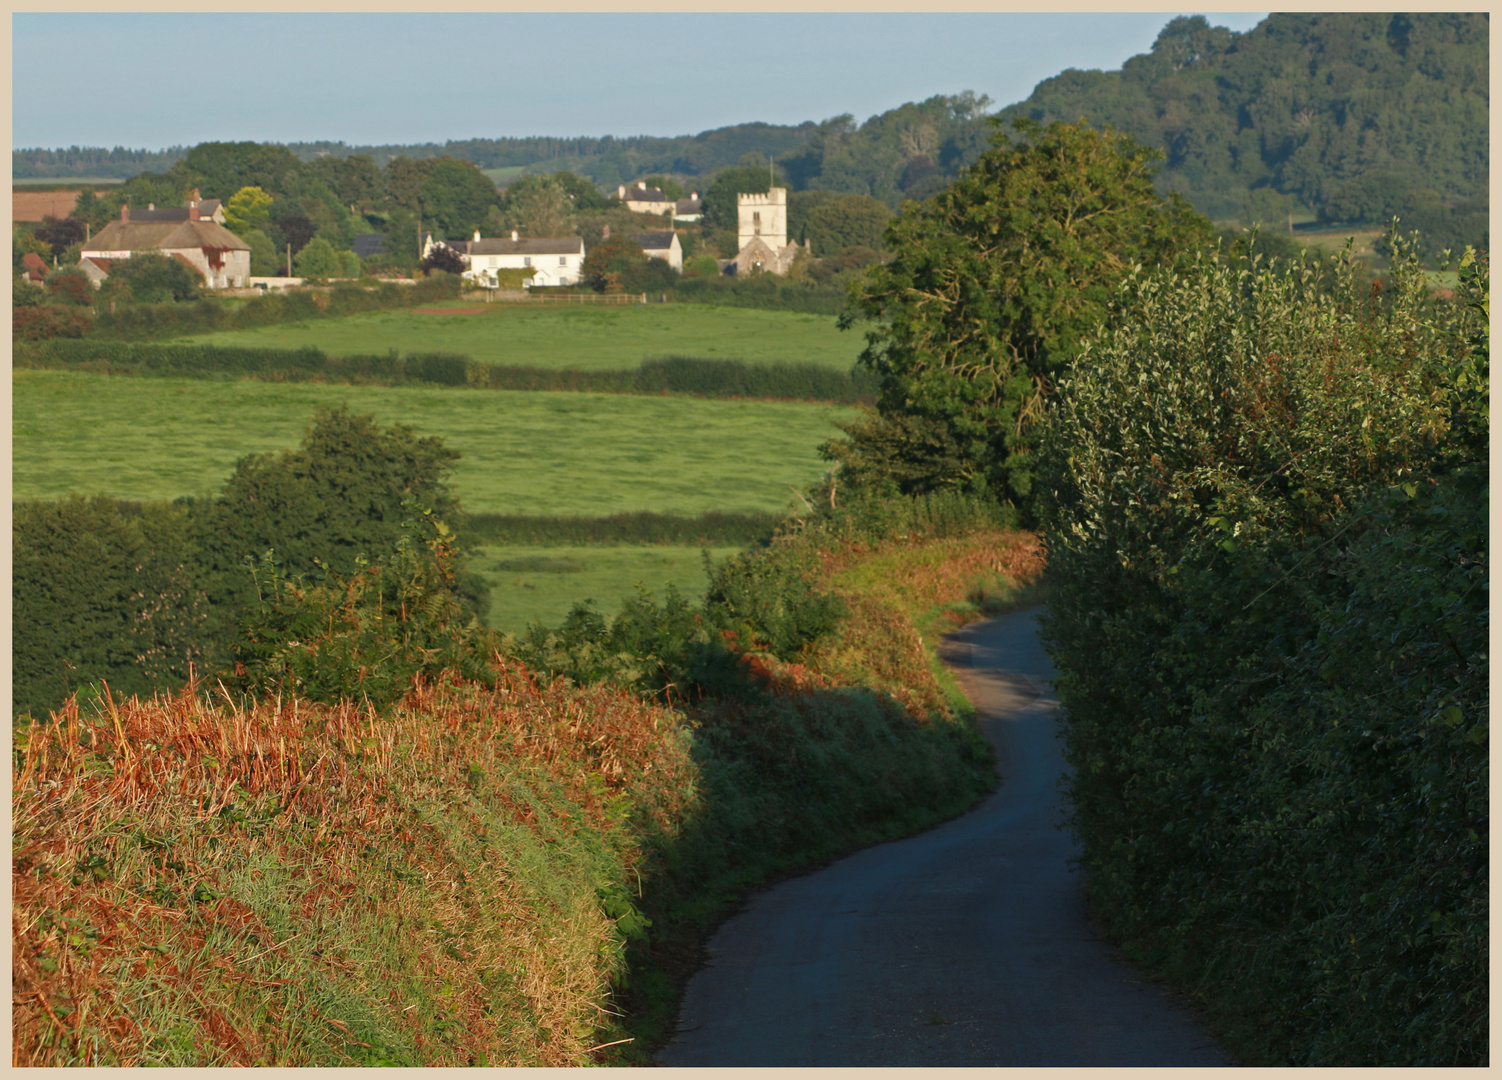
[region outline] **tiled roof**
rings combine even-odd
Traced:
[[[665,196],[660,188],[654,187],[633,186],[625,188],[625,192],[623,197],[623,201],[654,202],[660,203],[672,201]]]

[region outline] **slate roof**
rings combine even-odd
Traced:
[[[640,245],[645,250],[665,250],[670,249],[676,233],[670,231],[630,234],[629,238]]]
[[[189,208],[185,206],[153,209],[141,209],[131,208],[129,213],[131,222],[184,222],[189,220]],[[200,200],[199,205],[201,219],[210,219],[220,208],[221,200]]]
[[[702,205],[702,199],[690,198],[684,198],[676,201],[675,209],[675,213],[679,215],[700,214],[703,212]]]
[[[352,247],[355,254],[362,259],[369,258],[376,255],[385,254],[383,234],[360,234],[355,237]]]
[[[232,250],[249,250],[248,244],[221,225],[211,221],[192,221],[140,222],[115,220],[97,233],[84,246],[82,253],[117,250],[139,251],[162,249],[218,248]]]
[[[672,201],[665,196],[660,188],[654,187],[633,186],[625,188],[625,193],[622,201],[655,202],[659,203]]]
[[[583,241],[580,236],[548,238],[523,238],[516,240],[496,238],[486,238],[469,242],[468,252],[471,256],[490,255],[559,255],[583,253]]]

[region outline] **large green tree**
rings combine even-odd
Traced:
[[[575,204],[567,189],[555,178],[531,175],[517,178],[507,189],[496,212],[492,213],[488,223],[494,232],[517,230],[526,237],[558,237],[574,235],[577,223]]]
[[[424,227],[431,230],[436,237],[457,238],[466,236],[484,222],[490,208],[499,204],[500,196],[493,182],[473,163],[446,156],[417,163],[422,174],[420,203]]]
[[[1049,388],[1075,357],[1081,338],[1100,323],[1113,292],[1134,266],[1168,264],[1209,236],[1210,224],[1176,196],[1160,197],[1152,180],[1159,154],[1113,131],[1060,123],[1046,127],[1023,119],[1015,124],[1018,142],[998,128],[991,148],[948,189],[923,204],[908,202],[886,235],[894,260],[871,267],[856,285],[842,325],[871,321],[861,362],[882,380],[876,413],[846,429],[849,438],[825,446],[826,456],[842,463],[853,483],[893,483],[905,492],[950,489],[995,495],[1028,511],[1033,489],[1034,426]]]

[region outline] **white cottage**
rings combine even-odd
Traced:
[[[579,284],[585,252],[582,237],[520,238],[515,230],[509,238],[482,238],[477,230],[473,239],[463,245],[449,244],[465,256],[468,268],[462,276],[481,284],[495,284],[495,271],[505,269],[530,269],[534,272],[528,286],[563,286]]]

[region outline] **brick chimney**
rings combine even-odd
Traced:
[[[604,224],[602,232],[602,240],[610,238],[611,230],[609,224]]]
[[[190,222],[197,222],[201,220],[200,202],[195,199],[190,201],[188,209]]]
[[[120,214],[120,220],[123,222],[129,222],[129,207],[128,203],[122,203]]]

